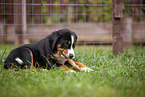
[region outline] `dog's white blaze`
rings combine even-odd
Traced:
[[[72,41],[71,46],[72,48],[74,41],[74,37],[75,36],[71,35],[71,41]]]
[[[70,54],[74,54],[72,55],[75,56],[74,53],[73,45],[74,43],[74,37],[75,36],[71,35],[71,47],[69,51],[68,49],[68,55],[67,56],[69,56]],[[73,58],[74,58],[75,57],[73,57]]]
[[[23,61],[18,57],[16,57],[15,60],[16,61],[20,64],[23,64]]]

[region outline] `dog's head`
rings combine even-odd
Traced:
[[[53,44],[52,48],[55,55],[56,56],[62,57],[66,59],[68,58],[73,59],[75,57],[74,50],[77,39],[77,38],[76,34],[72,31],[68,29],[62,29],[57,31],[56,31],[52,33],[54,38]]]

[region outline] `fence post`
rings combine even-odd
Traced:
[[[121,36],[121,19],[123,16],[123,0],[112,0],[112,13],[113,27],[113,31],[112,29],[113,33],[113,53],[116,54],[124,52],[123,51],[123,38]]]
[[[24,44],[28,44],[29,43],[27,33],[27,21],[26,8],[26,0],[22,0],[22,24],[23,38],[23,42]]]

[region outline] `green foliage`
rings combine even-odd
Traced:
[[[48,71],[32,71],[28,69],[23,70],[15,71],[11,69],[9,70],[5,70],[2,68],[3,62],[1,62],[0,67],[0,96],[3,97],[90,97],[144,97],[145,95],[145,50],[144,48],[140,49],[135,49],[125,50],[124,53],[117,56],[113,55],[112,50],[110,49],[105,49],[87,48],[77,47],[75,51],[76,55],[76,59],[80,61],[86,65],[94,70],[93,72],[81,72],[77,71],[77,73],[66,73],[62,71],[60,71],[56,69],[52,69],[47,72]],[[0,55],[4,55],[2,59],[4,60],[12,48],[8,47],[5,53],[5,48],[1,48],[0,51]]]
[[[43,16],[43,23],[49,24],[54,23],[75,23],[94,22],[107,22],[112,21],[112,0],[53,0],[48,2],[47,0],[43,0],[42,10],[44,15]],[[133,7],[129,5],[133,3],[132,2],[131,0],[124,0],[124,4],[123,9],[124,13],[124,17],[128,17],[132,15],[132,11],[131,10]],[[140,20],[144,21],[145,19],[143,10],[141,10],[145,7],[141,7],[139,8],[135,7],[135,12],[139,15],[135,15],[135,18],[133,19]],[[51,5],[46,5],[48,4],[53,4]],[[35,22],[33,19],[31,20]]]
[[[123,12],[124,10],[124,17],[127,17],[132,16],[133,20],[136,21],[145,21],[145,15],[144,17],[145,13],[144,15],[145,11],[144,13],[145,7],[145,6],[140,6],[144,3],[142,1],[138,1],[128,0],[124,0],[124,4],[126,4],[124,7]]]
[[[110,21],[112,20],[111,16],[112,18],[112,0],[81,0],[74,0],[70,1],[66,0],[58,1],[59,0],[54,0],[54,1],[50,3],[55,5],[50,7],[47,5],[43,5],[43,14],[48,14],[49,10],[53,11],[52,12],[50,16],[46,15],[43,16],[43,22],[48,24],[53,23],[68,22],[66,23],[81,22],[105,22]],[[45,0],[43,0],[43,4],[50,4]],[[67,5],[56,5],[58,4],[69,4]],[[74,5],[71,5],[72,4]],[[89,5],[86,5],[87,4]]]

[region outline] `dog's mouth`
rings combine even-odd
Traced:
[[[69,59],[68,58],[64,52],[64,50],[63,49],[59,49],[57,52],[57,55],[65,59]]]
[[[63,52],[62,55],[65,59],[68,59],[68,57],[66,57],[66,56]]]
[[[58,55],[64,58],[65,59],[73,59],[74,57],[74,55],[71,50],[67,49],[58,48],[57,55]],[[70,53],[70,51],[71,51],[71,52]]]
[[[72,53],[66,55],[65,53],[62,53],[62,56],[66,59],[74,59],[74,54],[70,54]]]
[[[61,48],[61,45],[58,45],[57,48],[57,53],[56,54],[61,57],[65,59],[73,59],[75,57],[73,48],[72,47],[69,49],[67,49]]]

